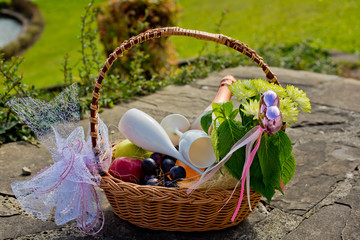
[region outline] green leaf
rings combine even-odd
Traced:
[[[212,108],[213,112],[216,117],[221,117],[223,116],[222,111],[223,110],[221,110],[223,106],[222,105],[221,103],[213,102],[212,104]]]
[[[223,121],[231,116],[233,112],[233,102],[231,101],[227,101],[229,102],[221,103],[212,103],[212,106],[213,112],[216,118],[221,124]]]
[[[263,195],[270,202],[275,193],[276,188],[281,191],[280,184],[281,178],[285,184],[293,177],[295,169],[295,161],[291,153],[292,149],[291,141],[284,132],[280,131],[273,135],[263,134],[259,149],[255,156],[250,170],[251,186],[255,191]],[[253,119],[253,116],[249,116],[242,111],[243,107],[242,105],[237,109],[233,110],[233,105],[231,101],[226,103],[212,103],[213,111],[205,114],[201,120],[201,125],[204,130],[208,130],[211,124],[212,112],[216,116],[212,123],[214,128],[211,134],[211,139],[215,154],[218,160],[221,160],[230,150],[235,143],[244,136],[247,131],[259,123]],[[245,146],[234,153],[226,163],[225,166],[228,170],[236,179],[240,180],[242,173],[245,160]],[[239,112],[243,122],[239,124],[235,119]]]
[[[9,134],[8,136],[11,141],[15,142],[17,140],[17,136],[12,134]]]
[[[218,148],[220,156],[220,158],[223,158],[230,150],[233,145],[244,135],[245,135],[245,132],[237,126],[235,122],[231,120],[226,120],[228,121],[225,121],[219,126],[218,131]]]
[[[233,111],[233,103],[232,101],[228,101],[228,102],[223,103],[224,115],[226,117],[230,117],[232,115]]]
[[[222,103],[212,103],[212,112],[215,116],[215,119],[213,121],[213,129],[211,135],[211,140],[214,151],[217,158],[219,160],[226,155],[226,154],[235,142],[232,142],[232,140],[236,140],[236,136],[237,132],[235,131],[240,131],[236,123],[235,118],[238,111],[236,110],[233,111],[233,105],[232,101]],[[206,130],[208,123],[205,119],[210,117],[208,115],[203,121],[202,125]],[[223,147],[226,146],[226,148]]]
[[[241,178],[243,167],[245,160],[245,148],[242,148],[233,153],[229,160],[225,163],[225,166],[230,173],[233,177],[239,180],[241,180]]]
[[[6,130],[3,126],[0,126],[0,134],[5,134]]]
[[[290,139],[285,132],[281,131],[279,131],[277,135],[279,138],[280,145],[279,146],[279,161],[281,168],[281,178],[285,186],[290,180],[293,176],[295,171],[296,165],[295,159],[291,152],[292,152],[292,144]]]
[[[235,120],[236,115],[238,112],[237,110],[233,111],[232,108],[233,107],[232,103],[226,103],[224,104],[217,104],[212,106],[218,107],[216,108],[217,115],[217,120],[221,119],[223,121],[217,125],[215,120],[213,123],[214,128],[211,134],[211,139],[215,154],[218,160],[222,159],[230,150],[233,145],[243,136],[245,135],[245,130],[242,128],[240,128]],[[244,162],[245,156],[245,152],[243,148],[235,152],[225,164],[229,171],[235,178],[240,179]]]
[[[239,109],[235,109],[231,114],[229,117],[231,120],[234,120],[238,114],[239,113]]]
[[[262,136],[261,143],[257,153],[258,155],[262,173],[263,175],[263,181],[266,186],[276,188],[280,187],[281,168],[279,160],[279,153],[280,143],[278,133],[271,135],[264,133]]]
[[[266,186],[263,181],[263,177],[261,167],[259,160],[258,155],[256,154],[253,160],[253,162],[250,168],[250,185],[254,190],[262,195],[267,198],[269,204],[271,200],[275,193],[275,192],[274,188],[270,186]]]
[[[221,124],[218,129],[218,138],[217,151],[218,149],[220,160],[229,152],[232,147],[239,139],[245,135],[244,129],[239,128],[234,120],[229,119]],[[245,148],[243,147],[232,154],[232,155],[225,165],[230,173],[236,178],[240,180],[245,159]]]
[[[8,137],[13,140],[15,138],[10,134],[12,133],[8,133],[14,128],[16,133],[17,129],[16,127],[19,122],[17,121],[10,121],[8,122],[0,123],[0,134],[9,135]]]
[[[201,121],[200,121],[202,129],[207,133],[208,133],[208,131],[212,123],[212,111],[210,111],[206,112],[201,118]]]
[[[212,131],[210,136],[211,140],[211,141],[215,155],[218,160],[220,159],[218,148],[218,133],[217,128],[215,123],[214,126],[214,127]]]
[[[288,182],[289,182],[294,175],[296,167],[296,163],[293,154],[290,154],[289,156],[283,164],[282,166],[281,177],[282,180],[285,186]]]
[[[218,109],[222,108],[222,104],[221,103],[213,102],[212,105],[213,112],[214,111],[217,109]]]
[[[4,132],[5,131],[9,130],[15,127],[19,122],[20,121],[8,121],[10,122],[1,123],[0,126],[0,130],[1,128]]]
[[[278,141],[279,141],[279,160],[281,168],[286,160],[288,159],[291,154],[292,150],[292,143],[290,139],[285,132],[281,131],[278,132],[278,133],[274,135],[274,138],[279,138],[275,140]]]

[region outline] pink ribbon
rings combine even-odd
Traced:
[[[95,235],[101,231],[104,225],[105,220],[104,215],[104,213],[101,207],[100,201],[96,192],[93,186],[89,189],[91,192],[91,196],[95,202],[96,204],[97,211],[96,212],[96,216],[88,225],[87,222],[86,215],[88,210],[87,207],[86,203],[88,199],[87,198],[87,194],[86,196],[84,188],[88,187],[84,184],[81,184],[81,192],[82,196],[81,209],[82,214],[76,219],[77,221],[77,225],[80,231],[86,234],[91,235]],[[96,232],[92,232],[94,228],[98,225],[98,221],[100,217],[102,220],[101,226],[99,228]]]
[[[226,155],[219,163],[212,167],[206,170],[202,175],[198,182],[191,186],[187,191],[188,195],[197,188],[203,183],[210,179],[230,158],[235,151],[246,145],[246,152],[245,161],[242,173],[241,180],[241,188],[240,197],[235,211],[231,219],[233,222],[236,217],[241,206],[241,202],[242,202],[245,184],[245,178],[247,183],[247,192],[248,202],[250,210],[252,210],[250,200],[250,168],[256,153],[260,145],[261,140],[261,136],[264,131],[264,129],[259,125],[253,128],[249,131],[239,140],[234,144],[230,150]],[[224,205],[219,211],[226,205],[232,196],[235,190],[239,183],[238,183],[230,197]],[[256,140],[258,141],[255,147],[251,152],[251,150]]]
[[[235,221],[235,219],[241,206],[242,201],[243,197],[245,178],[247,179],[247,195],[248,203],[250,211],[252,211],[250,200],[250,168],[253,161],[255,155],[259,147],[261,141],[261,137],[263,130],[259,125],[260,133],[255,148],[254,148],[249,157],[246,153],[246,158],[241,179],[241,188],[240,197],[237,206],[233,215],[231,219],[233,221]],[[253,142],[252,140],[252,144],[247,144],[246,148],[247,153],[249,148],[251,150]]]
[[[67,166],[66,167],[62,174],[59,176],[60,178],[53,186],[45,190],[38,190],[34,188],[33,187],[34,191],[35,192],[39,194],[43,194],[48,193],[54,190],[59,187],[62,182],[64,181],[71,171],[73,167],[75,160],[75,154],[73,148],[67,146],[62,149],[62,155],[65,162]],[[65,159],[66,159],[64,153],[64,152],[67,148],[68,149],[71,151],[70,158],[67,162]],[[40,175],[38,174],[43,173],[47,169],[49,168],[45,168],[44,170],[38,173],[34,176]]]

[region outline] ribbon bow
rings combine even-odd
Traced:
[[[110,163],[111,151],[106,126],[99,118],[99,134],[105,137],[101,149],[102,156],[105,160],[99,163],[92,149],[90,138],[86,141],[83,128],[77,125],[78,121],[77,92],[76,86],[72,85],[51,102],[47,103],[31,98],[21,99],[8,103],[29,126],[34,131],[38,138],[51,152],[54,164],[42,170],[31,179],[27,181],[12,182],[11,186],[16,197],[25,211],[44,221],[49,218],[52,209],[56,207],[55,216],[55,224],[60,225],[76,219],[79,230],[87,234],[96,234],[102,229],[104,222],[104,216],[101,206],[101,201],[95,187],[100,184],[101,178],[98,172],[98,168],[107,169]]]

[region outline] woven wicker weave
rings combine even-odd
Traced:
[[[236,191],[226,206],[219,212],[220,209],[232,194],[232,189],[227,190],[221,189],[212,189],[208,190],[204,189],[195,190],[191,195],[187,195],[185,188],[168,188],[156,186],[139,185],[122,181],[113,177],[105,171],[102,175],[101,187],[105,192],[108,200],[117,215],[122,219],[141,227],[157,230],[176,231],[201,231],[216,230],[225,228],[239,224],[243,220],[250,214],[246,196],[244,196],[240,210],[234,222],[230,221],[235,210],[239,197],[239,191]],[[101,83],[113,62],[125,52],[137,44],[141,43],[150,39],[175,35],[185,36],[218,43],[233,49],[247,56],[258,65],[264,72],[268,81],[276,84],[280,84],[276,77],[255,51],[251,49],[245,44],[239,41],[223,35],[184,29],[176,27],[163,28],[153,29],[135,36],[124,42],[112,53],[106,61],[104,67],[100,70],[93,94],[93,98],[91,106],[91,118],[90,116],[92,144],[95,153],[99,152],[97,144],[101,144],[101,140],[97,130],[98,101],[100,96]],[[261,195],[251,190],[250,199],[253,210],[260,201]]]
[[[106,173],[101,182],[101,188],[105,191],[107,198],[115,212],[120,218],[141,227],[157,230],[178,231],[200,231],[217,230],[236,225],[246,218],[250,213],[246,196],[243,197],[242,206],[234,222],[230,221],[236,207],[239,197],[239,191],[237,191],[225,207],[219,212],[220,209],[231,195],[233,189],[227,190],[196,190],[190,195],[186,194],[186,189],[182,188],[171,188],[142,185],[127,183],[113,177]],[[257,205],[261,197],[258,193],[251,191],[251,203],[253,210]]]

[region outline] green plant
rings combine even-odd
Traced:
[[[11,1],[12,0],[4,0],[0,2],[0,9],[3,8],[5,8],[9,6]]]
[[[339,75],[349,78],[353,78],[358,79],[360,78],[360,61],[354,62],[341,61],[337,63],[339,71]]]
[[[210,125],[213,126],[210,136],[214,151],[219,163],[214,169],[219,169],[224,164],[231,174],[242,183],[241,188],[244,189],[245,177],[248,184],[257,192],[263,195],[270,202],[276,190],[283,191],[284,187],[294,175],[296,165],[294,157],[292,154],[292,144],[287,134],[280,129],[282,123],[288,121],[295,122],[299,109],[305,112],[310,112],[311,107],[310,102],[303,91],[290,85],[285,88],[274,84],[269,83],[265,80],[258,79],[256,80],[250,80],[238,81],[233,84],[229,88],[233,95],[238,98],[240,105],[238,109],[233,110],[233,102],[231,101],[224,103],[212,103],[212,110],[203,116],[201,120],[202,127],[205,132],[209,132]],[[277,101],[280,101],[280,107],[282,115],[278,112],[282,121],[277,123],[278,129],[272,132],[266,127],[262,118],[266,118],[267,112],[259,114],[259,108],[264,109],[275,107],[272,104]],[[268,93],[271,89],[276,98],[267,98],[273,100],[268,107],[264,102],[266,101],[260,95]],[[253,151],[253,145],[257,139],[258,142]],[[262,103],[260,107],[259,99],[262,99]],[[233,150],[232,154],[228,153]]]
[[[267,64],[274,67],[279,67],[299,70],[303,70],[323,73],[328,74],[339,74],[339,68],[338,64],[334,63],[331,58],[328,51],[321,49],[317,47],[313,47],[310,40],[307,40],[300,43],[285,45],[265,47],[261,47],[257,51]],[[235,67],[240,65],[244,65],[248,66],[254,64],[248,58],[237,52],[224,53],[220,54],[216,48],[214,53],[208,53],[204,56],[201,56],[204,51],[208,46],[206,42],[200,51],[198,56],[195,60],[184,66],[175,70],[170,76],[172,83],[177,84],[187,84],[199,78],[206,77],[209,73],[227,68]]]
[[[274,46],[264,46],[258,49],[259,56],[262,56],[269,66],[273,66],[291,69],[300,70],[304,70],[322,73],[331,74],[337,74],[338,70],[337,66],[332,60],[330,56],[329,52],[319,47],[314,47],[313,41],[309,40],[305,40],[298,43],[282,45]]]
[[[100,33],[100,39],[104,46],[104,49],[107,55],[109,54],[124,41],[133,36],[152,28],[161,27],[172,26],[176,25],[177,15],[179,9],[174,0],[158,0],[154,1],[148,0],[116,0],[107,2],[101,5],[97,20]],[[155,74],[164,75],[171,65],[176,63],[176,54],[174,48],[168,38],[161,38],[144,42],[135,49],[130,49],[115,65],[111,71],[124,77],[128,76],[132,67],[130,63],[138,57],[137,51],[141,51],[147,56],[140,65],[143,70],[142,74],[148,78]]]
[[[70,63],[70,58],[69,53],[65,55],[63,66],[64,80],[65,84],[71,84],[78,79],[81,113],[88,113],[90,104],[92,100],[92,95],[93,85],[98,75],[98,70],[102,67],[103,57],[99,54],[98,47],[96,43],[97,34],[97,30],[92,28],[98,9],[92,7],[92,1],[85,9],[85,13],[81,18],[80,50],[81,56],[81,60],[80,65],[72,66]],[[128,63],[128,75],[119,74],[110,71],[105,78],[103,84],[107,86],[101,92],[102,96],[99,101],[100,107],[112,107],[121,101],[130,99],[135,96],[144,95],[153,92],[165,85],[165,81],[159,78],[157,74],[152,74],[149,78],[144,74],[146,70],[142,67],[144,62],[148,61],[150,56],[142,51],[138,47],[134,47],[134,59]],[[73,74],[75,69],[78,73],[78,78]]]
[[[168,76],[169,76],[170,83],[178,85],[184,85],[192,82],[198,79],[207,77],[209,73],[227,68],[235,67],[241,65],[247,65],[251,64],[251,61],[239,53],[235,52],[233,53],[225,54],[221,54],[209,53],[205,56],[196,58],[195,60],[170,72]]]
[[[18,117],[6,104],[6,103],[14,97],[20,98],[27,97],[34,97],[38,96],[38,92],[34,88],[34,86],[30,87],[22,83],[22,75],[18,75],[17,71],[19,66],[23,61],[23,59],[18,57],[12,57],[9,61],[5,61],[2,54],[0,57],[0,81],[3,88],[0,92],[0,144],[13,141],[23,140],[31,142],[35,140],[35,136],[32,132]]]

